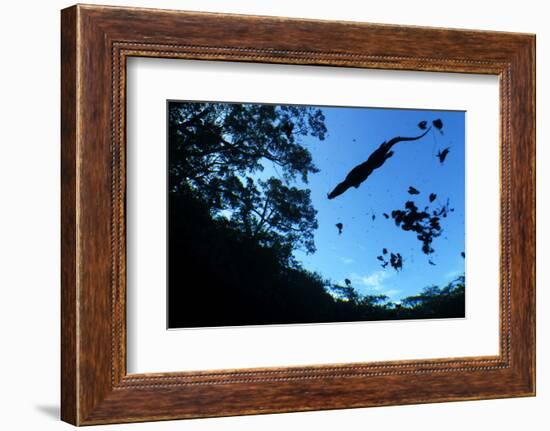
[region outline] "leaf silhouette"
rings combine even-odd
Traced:
[[[447,147],[441,151],[440,149],[436,155],[436,157],[439,158],[440,163],[443,164],[446,158],[450,151],[450,147]]]
[[[390,265],[397,271],[403,270],[402,269],[403,265],[403,261],[400,253],[393,254],[395,253],[391,253],[390,258]]]
[[[413,201],[406,201],[404,210],[396,210],[392,211],[391,215],[394,220],[395,224],[405,231],[411,231],[416,233],[418,240],[422,242],[422,252],[429,255],[435,251],[431,246],[433,239],[440,236],[442,231],[440,223],[440,218],[441,214],[447,214],[448,208],[448,203],[440,209],[435,211],[431,215],[426,211],[420,211]]]

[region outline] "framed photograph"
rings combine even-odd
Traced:
[[[61,418],[75,425],[83,425],[528,396],[535,395],[535,35],[81,5],[62,10],[62,385]]]

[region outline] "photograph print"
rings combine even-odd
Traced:
[[[461,318],[465,318],[465,111],[296,105],[205,101],[167,101],[168,287],[168,329],[184,328]]]

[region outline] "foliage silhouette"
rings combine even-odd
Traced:
[[[200,193],[206,202],[211,216],[228,218],[232,226],[263,245],[278,248],[281,260],[292,260],[292,251],[298,248],[310,253],[315,251],[313,233],[317,227],[316,212],[311,203],[310,190],[287,185],[298,177],[306,184],[309,175],[318,171],[313,162],[310,152],[300,144],[300,138],[309,135],[324,141],[326,130],[323,113],[320,109],[300,106],[217,103],[203,103],[171,102],[169,108],[169,191],[176,194],[187,187]],[[269,163],[282,177],[272,176],[264,180],[254,179],[252,175],[265,170]]]
[[[435,286],[426,287],[419,295],[411,296],[403,299],[401,303],[413,313],[419,312],[427,317],[434,317],[442,315],[449,317],[465,317],[465,305],[464,301],[465,289],[465,279],[464,275],[460,275],[452,281],[442,288]]]

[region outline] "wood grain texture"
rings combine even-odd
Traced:
[[[534,89],[535,41],[534,35],[275,18],[77,5],[62,11],[62,419],[76,425],[372,406],[535,395],[535,194]],[[126,268],[125,253],[125,140],[126,58],[136,56],[371,68],[493,74],[500,76],[501,134],[501,211],[500,352],[498,356],[277,368],[126,375],[125,327]]]
[[[76,243],[76,214],[77,210],[76,199],[76,99],[77,30],[76,9],[72,8],[62,14],[61,29],[61,160],[61,251],[62,258],[61,275],[61,316],[61,417],[72,424],[77,422],[78,399],[77,390],[77,320]]]

